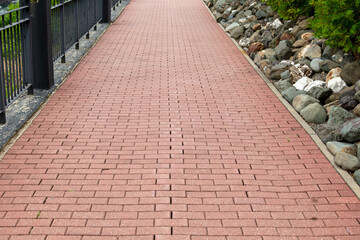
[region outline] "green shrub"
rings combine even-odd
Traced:
[[[286,19],[290,19],[294,20],[298,18],[300,15],[311,16],[313,13],[313,6],[309,4],[309,0],[262,0],[265,2],[273,8],[273,10],[277,11],[277,12],[281,18]]]
[[[330,47],[335,48],[342,49],[346,51],[351,51],[355,53],[360,53],[360,0],[312,0],[312,4],[315,8],[315,18],[311,23],[311,27],[314,31],[316,36],[318,37],[327,39],[327,43]]]

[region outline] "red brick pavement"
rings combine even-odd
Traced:
[[[314,144],[311,139],[270,90],[208,13],[201,0],[132,0],[129,6],[72,74],[0,163],[0,239],[84,239],[139,239],[144,240],[179,239],[240,240],[299,239],[360,239],[360,202]]]

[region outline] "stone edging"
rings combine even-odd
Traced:
[[[206,5],[204,1],[202,1],[205,7],[208,11],[215,21],[233,42],[238,49],[263,80],[280,101],[291,114],[298,122],[309,135],[327,159],[344,180],[357,197],[360,199],[360,187],[351,176],[348,172],[342,169],[335,164],[334,160],[334,156],[330,153],[325,145],[314,131],[307,123],[295,110],[282,96],[272,83],[263,73],[253,61],[245,52],[239,45],[238,42],[231,38],[230,34],[226,32],[223,26],[219,23],[216,20],[210,9]]]
[[[118,10],[112,12],[112,22],[109,24],[99,24],[98,29],[99,33],[95,35],[91,42],[85,43],[85,47],[79,47],[84,48],[80,53],[76,50],[70,49],[68,55],[76,55],[70,61],[65,64],[60,63],[60,61],[55,62],[53,66],[57,65],[58,69],[55,66],[54,71],[55,84],[50,90],[35,90],[33,96],[29,96],[25,93],[21,96],[13,103],[15,105],[18,101],[18,105],[27,110],[24,112],[16,112],[14,115],[18,114],[23,115],[18,118],[13,116],[12,120],[18,121],[18,124],[12,123],[16,126],[9,127],[5,126],[4,129],[0,129],[0,133],[3,131],[9,131],[8,135],[4,137],[4,141],[0,141],[0,161],[31,124],[41,111],[51,99],[54,94],[67,79],[76,68],[83,58],[87,55],[100,39],[107,30],[120,15],[124,11],[125,7],[129,4],[130,0],[125,0],[120,6]],[[34,101],[33,105],[26,103],[29,99],[27,98],[33,98],[29,101]],[[93,34],[89,35],[93,37]],[[76,51],[76,54],[72,53]]]

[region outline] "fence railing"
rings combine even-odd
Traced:
[[[31,60],[31,52],[29,32],[30,20],[30,9],[29,0],[27,1],[21,1],[19,8],[0,14],[0,43],[1,47],[0,52],[0,60],[1,58],[0,67],[0,123],[5,123],[5,108],[20,95],[26,90],[29,89],[29,93],[32,93],[32,77]]]
[[[89,38],[91,29],[97,30],[97,25],[100,21],[107,23],[111,22],[111,11],[120,5],[121,0],[31,0],[20,0],[19,8],[9,11],[0,14],[0,42],[1,46],[0,53],[0,99],[0,123],[6,123],[5,111],[8,105],[27,90],[29,94],[33,94],[33,88],[38,89],[49,89],[54,85],[53,62],[61,58],[62,63],[66,61],[65,57],[66,51],[75,46],[75,49],[79,49],[80,39],[85,36]]]

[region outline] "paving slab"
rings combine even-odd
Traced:
[[[201,0],[132,0],[122,14],[106,32],[14,144],[0,162],[0,239],[209,239],[360,239],[360,201],[321,152],[310,136],[289,112],[210,15]]]

